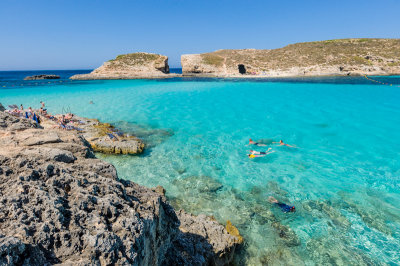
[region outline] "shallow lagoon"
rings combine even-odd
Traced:
[[[114,163],[120,176],[150,187],[161,185],[166,188],[168,198],[174,206],[198,214],[214,215],[221,223],[231,220],[247,240],[235,262],[258,265],[263,263],[276,264],[399,264],[400,239],[400,87],[373,84],[361,78],[340,78],[251,80],[213,79],[130,80],[114,81],[61,81],[37,84],[0,79],[0,99],[3,104],[23,104],[38,108],[40,100],[44,100],[50,112],[55,113],[70,110],[78,114],[113,123],[128,132],[136,133],[150,145],[144,155],[138,156],[97,156]],[[266,157],[251,160],[246,155],[250,147],[246,145],[249,137],[268,144],[281,139],[288,143],[297,145],[299,149],[271,146],[276,152]],[[296,206],[297,213],[285,214],[267,202],[270,195]],[[400,77],[376,77],[376,79],[400,85]]]

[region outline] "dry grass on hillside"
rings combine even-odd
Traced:
[[[341,39],[339,40],[333,40],[292,44],[282,48],[270,50],[257,50],[253,49],[239,50],[220,50],[212,53],[202,54],[203,63],[219,67],[223,64],[224,60],[227,67],[236,68],[238,64],[245,64],[250,67],[253,66],[259,70],[278,69],[288,69],[294,67],[305,67],[317,65],[333,66],[334,65],[372,65],[376,63],[391,66],[396,66],[400,64],[400,39]]]
[[[156,64],[161,64],[165,60],[164,56],[158,55],[159,54],[139,53],[132,53],[130,54],[118,55],[115,59],[109,60],[110,64],[109,67],[117,67],[122,65],[139,66],[145,65],[150,63],[156,60]]]

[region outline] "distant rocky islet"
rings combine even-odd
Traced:
[[[58,75],[52,75],[40,74],[42,75],[38,75],[28,76],[23,79],[26,80],[38,80],[55,79],[60,79],[60,76]]]

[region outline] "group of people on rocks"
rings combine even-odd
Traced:
[[[43,103],[45,102],[39,102],[43,105],[42,106],[39,110],[40,116],[36,111],[34,111],[30,106],[26,111],[21,103],[19,107],[16,105],[9,105],[9,110],[6,111],[12,115],[19,117],[25,117],[25,118],[34,120],[36,123],[40,124],[42,120],[42,119],[40,115],[44,115],[46,114],[46,109],[44,109],[45,104]]]
[[[64,130],[76,130],[80,131],[82,130],[68,123],[78,122],[73,120],[74,114],[70,113],[56,117],[48,113],[44,102],[40,101],[41,106],[39,110],[34,110],[30,106],[26,111],[21,103],[19,107],[16,105],[9,105],[10,109],[6,111],[14,116],[21,117],[34,120],[36,123],[40,124],[44,118],[51,120],[57,123],[53,128],[60,128]]]

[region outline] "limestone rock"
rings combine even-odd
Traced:
[[[182,71],[183,75],[196,75],[226,77],[278,77],[301,76],[342,75],[393,75],[400,74],[400,39],[343,39],[341,40],[333,40],[292,44],[285,47],[271,50],[244,49],[242,50],[219,50],[211,53],[182,55],[181,57]]]
[[[78,133],[83,137],[83,141],[86,145],[91,147],[93,151],[114,154],[138,154],[143,152],[145,145],[139,138],[123,133],[108,123],[102,123],[96,119],[90,119],[74,116],[74,121],[79,121],[79,123],[75,123],[74,126],[79,131],[71,130]],[[47,143],[58,143],[57,136],[48,134],[45,138],[41,137],[33,136],[24,141],[27,143],[36,143],[40,142],[40,144]],[[51,129],[57,126],[58,124],[52,120],[44,119],[41,124],[47,129]],[[65,130],[58,130],[58,134],[62,134],[59,132],[65,132]],[[72,142],[79,142],[82,140],[74,140]],[[69,149],[74,147],[64,147],[64,149]],[[69,134],[69,136],[73,136],[73,134]]]
[[[181,262],[185,265],[226,265],[231,261],[237,242],[237,238],[227,233],[223,226],[210,218],[203,216],[198,217],[182,212],[175,213],[174,209],[168,204],[164,195],[129,181],[119,179],[115,168],[110,164],[88,155],[85,139],[74,131],[59,131],[48,128],[34,128],[27,119],[17,120],[9,114],[1,112],[0,121],[0,265],[51,265],[55,264],[72,265],[177,265]],[[34,138],[39,134],[43,136],[43,141]]]
[[[164,78],[177,76],[169,73],[168,57],[163,55],[147,53],[133,53],[116,56],[116,58],[108,61],[98,68],[88,74],[73,75],[71,79],[85,80],[90,79],[125,79],[148,78]]]
[[[15,131],[23,130],[29,128],[36,128],[40,127],[37,123],[30,119],[26,119],[10,115],[5,112],[0,112],[0,130]]]
[[[22,241],[17,238],[10,236],[5,236],[0,233],[0,265],[50,265],[44,257],[44,255],[39,248],[31,245],[22,243]]]
[[[165,262],[166,265],[227,265],[233,258],[234,251],[241,241],[238,237],[232,235],[214,219],[204,215],[194,216],[182,210],[175,213],[180,221],[179,233],[173,244],[173,246],[169,251],[170,256],[168,258]]]
[[[4,106],[0,103],[0,110],[1,112],[6,110]]]
[[[111,125],[107,123],[102,123],[95,119],[86,119],[85,124],[79,125],[83,130],[82,135],[88,142],[94,151],[106,153],[119,154],[137,154],[142,153],[145,146],[143,142],[139,139],[134,136],[127,135],[119,131]],[[84,120],[83,118],[79,118],[80,120]]]

